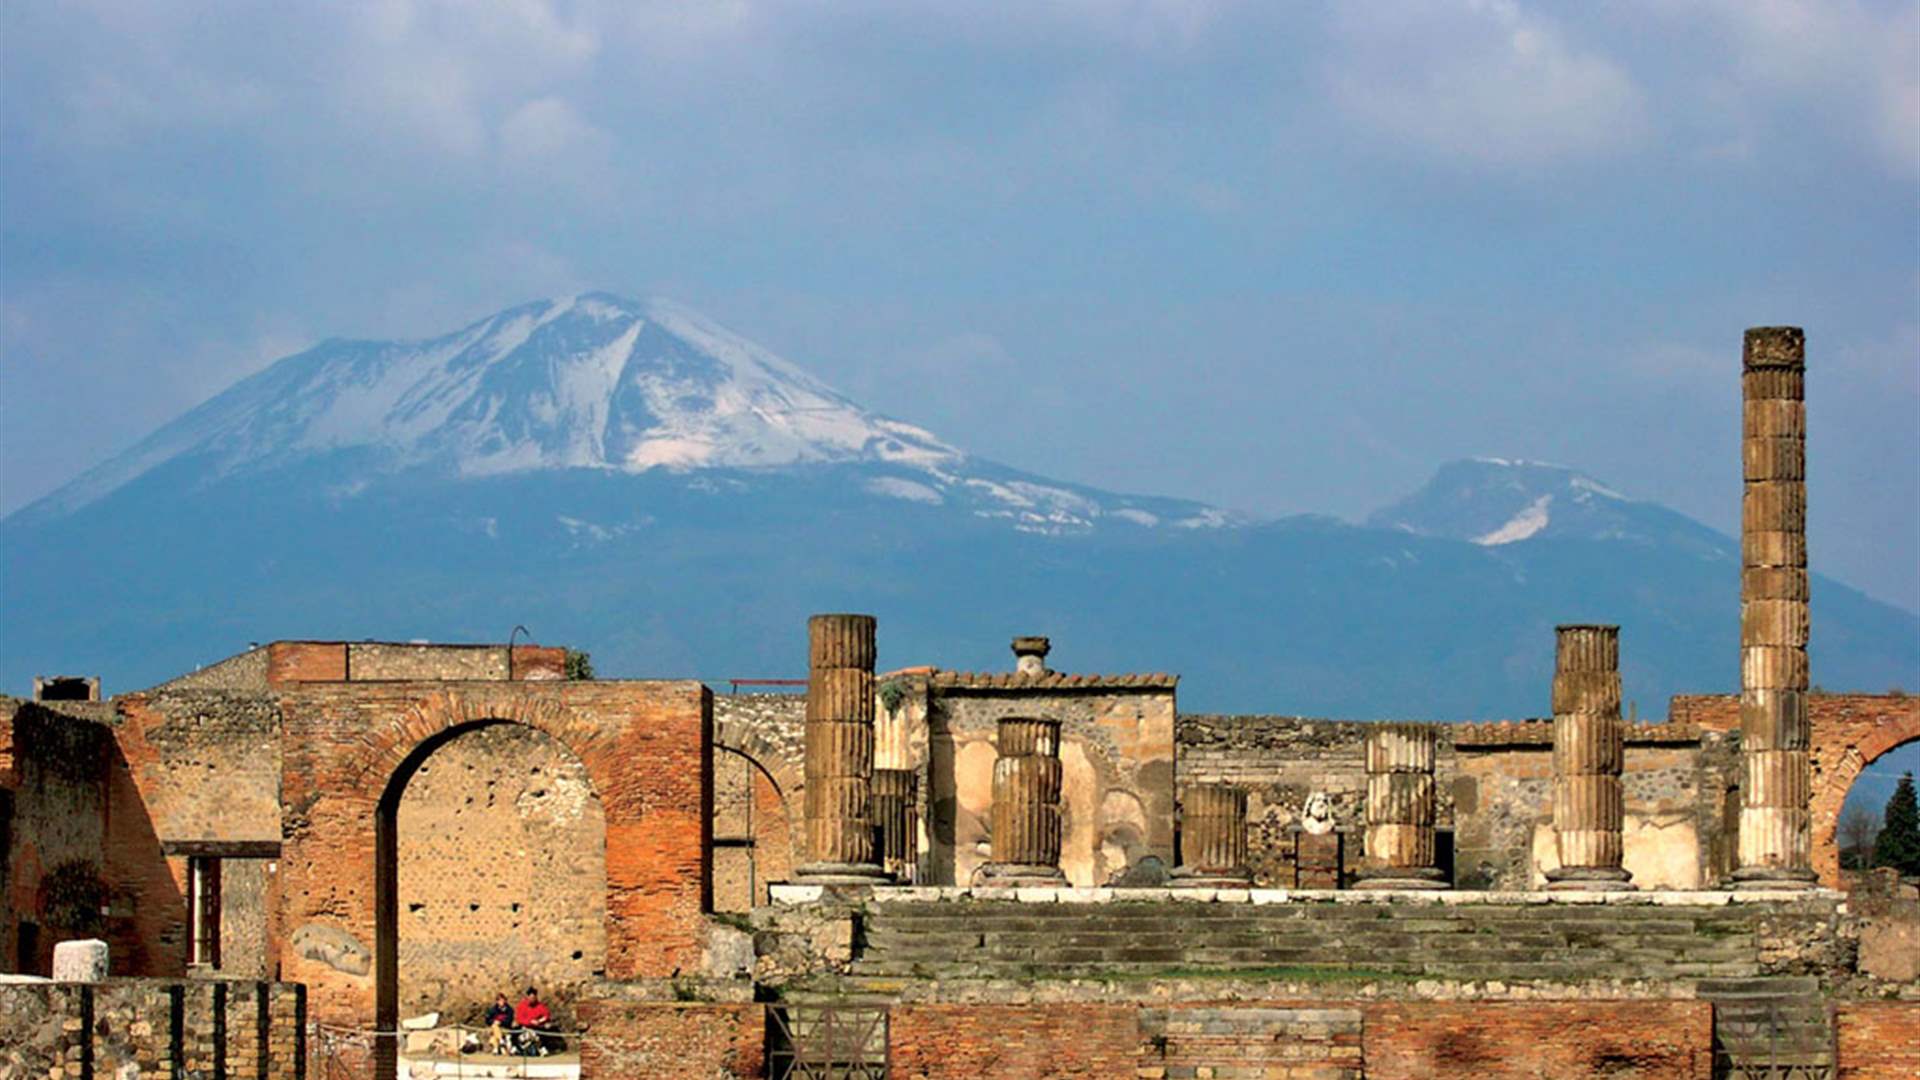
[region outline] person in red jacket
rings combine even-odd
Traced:
[[[546,1004],[541,1001],[536,988],[529,986],[522,1000],[516,1005],[514,1018],[516,1026],[530,1034],[532,1040],[530,1045],[537,1048],[537,1052],[543,1054],[547,1052],[551,1041],[551,1014]]]

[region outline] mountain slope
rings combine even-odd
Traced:
[[[406,343],[330,342],[244,381],[63,490],[0,523],[3,680],[18,688],[34,673],[89,671],[129,690],[274,637],[502,639],[515,624],[592,651],[602,673],[707,678],[790,676],[805,669],[803,620],[813,610],[869,610],[882,619],[882,664],[1001,668],[1013,633],[1052,633],[1061,669],[1180,671],[1185,708],[1441,718],[1538,714],[1545,710],[1556,621],[1621,622],[1627,695],[1653,714],[1672,692],[1732,690],[1737,682],[1737,566],[1732,541],[1666,509],[1629,500],[1569,470],[1487,462],[1447,465],[1427,488],[1358,526],[1315,517],[1256,523],[1194,502],[1108,493],[983,462],[915,427],[874,415],[791,365],[677,307],[596,295],[517,308],[441,338]],[[1826,686],[1877,690],[1920,683],[1920,621],[1821,577],[1814,590],[1814,678]]]

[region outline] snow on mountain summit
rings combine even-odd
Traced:
[[[602,292],[518,306],[441,337],[399,342],[332,340],[275,363],[170,423],[134,447],[21,512],[30,517],[58,515],[91,503],[163,465],[185,461],[198,483],[246,475],[321,456],[347,454],[359,475],[341,478],[342,490],[354,490],[371,475],[424,467],[467,478],[554,469],[586,469],[623,474],[852,464],[866,470],[861,486],[871,495],[931,505],[949,504],[975,516],[1006,519],[1017,530],[1051,533],[1089,528],[1100,518],[1136,526],[1214,527],[1237,519],[1201,504],[1122,496],[1050,482],[973,458],[919,427],[872,413],[794,364],[670,300],[629,301]]]
[[[380,447],[409,463],[439,461],[469,475],[547,468],[604,468],[633,472],[654,468],[753,467],[864,459],[928,465],[956,461],[963,455],[925,431],[873,415],[791,363],[667,300],[637,304],[598,294],[522,306],[440,339],[399,345],[331,344],[281,363],[316,367],[303,387],[293,388],[285,428],[275,424],[265,445],[242,439],[248,457],[256,460],[288,447],[319,450],[358,446]]]
[[[1656,504],[1637,501],[1575,469],[1539,462],[1493,458],[1480,458],[1446,463],[1423,488],[1367,517],[1367,525],[1471,542],[1486,548],[1539,539],[1562,539],[1676,542],[1696,551],[1721,550],[1726,541],[1697,523]]]

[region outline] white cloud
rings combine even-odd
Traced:
[[[1729,85],[1722,99],[1734,122],[1746,128],[1760,128],[1780,105],[1797,103],[1828,118],[1837,129],[1853,131],[1861,145],[1907,173],[1920,173],[1920,3],[1868,6],[1853,0],[1710,0],[1704,4],[1651,0],[1654,9],[1671,19],[1702,19],[1731,50],[1731,65],[1715,75]]]
[[[1457,0],[1400,6],[1369,5],[1343,8],[1334,25],[1336,50],[1327,63],[1326,79],[1333,101],[1351,119],[1396,142],[1460,165],[1502,167],[1545,165],[1604,156],[1634,145],[1646,129],[1643,94],[1624,67],[1599,52],[1575,46],[1555,24],[1506,0]]]

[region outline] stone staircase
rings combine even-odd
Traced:
[[[1754,978],[1731,980],[1709,980],[1699,983],[1698,993],[1712,1002],[1714,1011],[1713,1051],[1715,1080],[1829,1080],[1836,1075],[1835,1035],[1831,1003],[1822,996],[1816,978]]]
[[[1584,982],[1606,979],[1696,980],[1749,978],[1761,974],[1753,913],[1738,907],[1500,904],[1303,903],[1268,905],[1162,902],[1046,904],[972,900],[926,903],[896,902],[871,906],[863,918],[853,975],[892,978],[1173,978],[1241,975],[1250,978],[1426,978],[1510,982]]]

